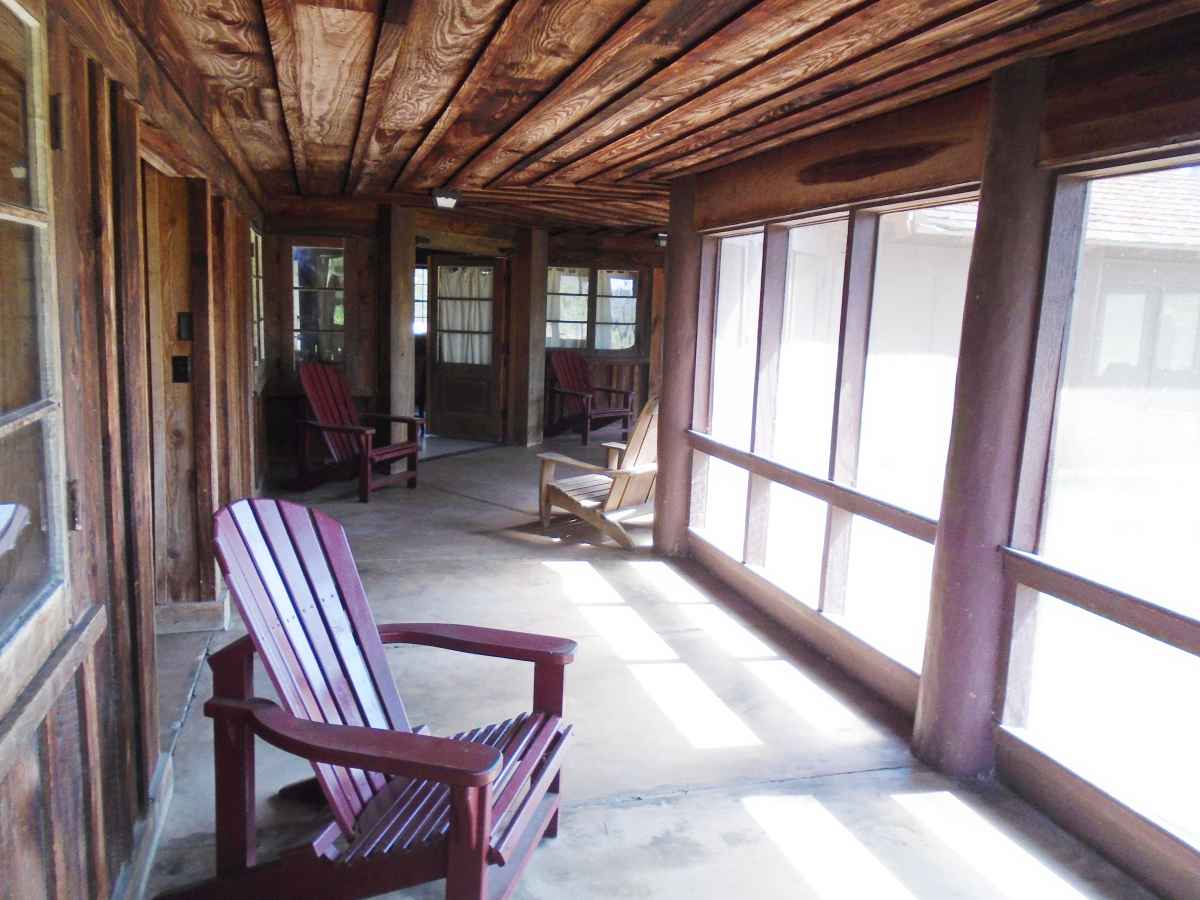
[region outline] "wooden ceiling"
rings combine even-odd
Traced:
[[[709,169],[769,148],[980,81],[996,69],[1023,57],[1054,53],[1199,11],[1200,0],[691,0],[173,0],[161,6],[182,46],[153,42],[153,53],[187,53],[200,76],[214,136],[267,203],[315,195],[429,204],[431,189],[447,186],[461,193],[460,208],[508,219],[634,231],[661,229],[667,221],[667,181],[681,174]]]

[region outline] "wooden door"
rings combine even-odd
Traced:
[[[500,395],[502,347],[499,337],[503,332],[504,293],[502,263],[496,260],[433,255],[430,261],[430,286],[427,403],[428,428],[431,433],[443,436],[479,440],[501,440],[503,426]]]

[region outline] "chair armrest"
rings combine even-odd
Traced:
[[[606,449],[606,465],[608,469],[616,469],[619,464],[621,455],[627,448],[627,444],[620,442],[605,442],[601,445]]]
[[[623,389],[607,387],[596,387],[592,389],[595,392],[600,392],[612,394],[618,394],[630,397],[636,392],[631,389]]]
[[[300,424],[321,430],[354,434],[374,434],[376,430],[365,426],[341,425],[334,425],[322,423],[312,420],[301,420]]]
[[[551,463],[568,465],[590,471],[599,472],[605,472],[604,467],[576,460],[570,457],[554,452],[547,452],[538,454],[538,458],[545,463]]]
[[[257,698],[245,701],[212,698],[204,706],[205,715],[222,721],[245,724],[256,735],[274,746],[311,761],[460,786],[483,786],[494,780],[502,764],[502,753],[497,749],[473,742],[434,737],[427,735],[357,726],[333,725],[296,718],[271,701]]]
[[[647,463],[626,469],[609,470],[602,473],[615,479],[621,477],[631,477],[648,474],[655,474],[657,471],[657,463]]]
[[[384,644],[402,643],[432,646],[450,650],[500,658],[558,665],[566,665],[573,661],[577,646],[575,641],[564,638],[504,630],[461,625],[426,623],[393,623],[378,626],[380,637]]]
[[[585,399],[591,399],[593,395],[589,392],[572,390],[555,386],[550,388],[551,392],[579,397]]]
[[[392,422],[401,422],[416,426],[424,425],[425,419],[420,417],[406,416],[401,416],[379,413],[362,413],[360,417],[364,419],[371,419],[384,420]]]

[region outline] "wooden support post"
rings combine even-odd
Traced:
[[[414,304],[415,240],[414,209],[393,205],[390,211],[390,246],[389,267],[391,284],[389,315],[389,375],[390,393],[389,410],[392,415],[412,416],[416,413],[415,347],[413,329]],[[407,441],[407,426],[403,423],[392,423],[391,442]]]
[[[968,280],[945,486],[935,550],[929,623],[913,740],[916,756],[942,772],[973,777],[994,768],[994,726],[1002,692],[1000,673],[1007,592],[999,546],[1009,540],[1017,491],[1025,409],[1037,326],[1044,247],[1048,233],[1054,176],[1037,165],[1046,61],[1033,59],[1002,70],[993,77],[989,133],[978,220]]]
[[[146,303],[143,243],[141,159],[139,155],[140,109],[124,95],[121,85],[112,84],[114,178],[113,182],[115,250],[117,299],[120,313],[121,405],[124,430],[122,447],[126,479],[125,500],[127,515],[126,558],[116,564],[129,567],[133,659],[135,663],[142,791],[147,795],[159,757],[158,700],[156,666],[155,611],[156,592],[154,558],[152,462],[151,434],[152,422],[148,378],[149,367],[148,314]]]
[[[518,231],[512,265],[509,325],[509,341],[508,442],[520,446],[532,446],[542,443],[545,417],[545,338],[548,237],[546,230],[541,228],[523,228]]]
[[[691,453],[686,433],[691,426],[695,394],[699,299],[701,287],[702,238],[694,225],[695,179],[689,176],[671,182],[669,232],[667,251],[667,294],[664,319],[662,394],[660,402],[658,449],[658,471],[655,500],[654,545],[657,552],[670,556],[686,555],[691,490]]]
[[[209,235],[223,232],[223,207],[213,201],[208,182],[202,179],[188,179],[188,187],[190,305],[193,325],[193,427],[196,476],[195,490],[199,596],[204,601],[216,600],[218,579],[212,541],[212,514],[216,511],[219,495],[219,458],[217,446],[217,367],[224,363],[216,357],[219,342],[213,298],[214,283]]]
[[[849,486],[856,484],[871,308],[873,293],[879,219],[877,213],[853,211],[848,224],[846,261],[839,334],[839,350],[828,478],[832,481]],[[820,591],[820,611],[838,616],[844,612],[846,588],[849,566],[849,544],[853,513],[831,505],[827,513],[825,550]]]

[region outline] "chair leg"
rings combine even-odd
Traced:
[[[369,457],[360,455],[359,486],[359,502],[368,504],[372,485],[372,469]]]
[[[406,462],[406,470],[412,473],[412,477],[408,479],[407,487],[414,490],[417,486],[418,456],[415,452],[407,457]]]
[[[582,429],[582,446],[589,446],[590,440],[590,433],[592,429],[592,426],[590,413],[585,413]]]
[[[479,787],[454,787],[451,792],[451,819],[449,832],[446,889],[445,900],[483,900],[487,895],[488,865],[487,857],[491,827],[491,807],[492,803],[490,785]]]

